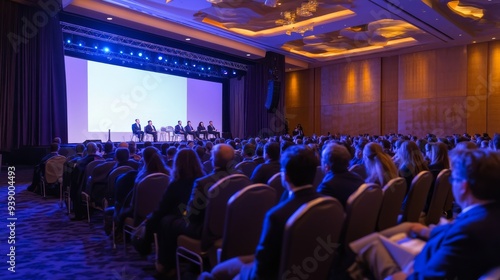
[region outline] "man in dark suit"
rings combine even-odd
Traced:
[[[220,133],[214,126],[212,121],[209,121],[208,130],[208,134],[212,134],[216,137],[214,138],[220,138]]]
[[[156,142],[157,142],[157,132],[154,125],[153,125],[151,120],[148,120],[148,124],[145,128],[145,132],[148,134],[154,135],[153,136],[153,141]]]
[[[234,150],[231,146],[224,144],[214,145],[212,152],[212,162],[214,169],[212,173],[198,179],[194,182],[190,199],[187,205],[179,205],[177,209],[182,209],[186,213],[184,216],[173,221],[168,219],[162,221],[162,227],[159,236],[160,240],[159,244],[160,246],[158,258],[157,269],[162,272],[167,272],[175,267],[175,255],[177,244],[177,237],[182,234],[197,239],[201,239],[209,188],[217,181],[229,175],[236,173],[234,159]],[[201,245],[205,248],[205,243]]]
[[[318,192],[336,198],[345,207],[347,200],[351,194],[355,192],[364,181],[360,176],[352,172],[348,171],[348,167],[351,156],[349,152],[345,146],[337,144],[329,144],[322,150],[322,168],[325,172],[325,176],[317,189]]]
[[[293,213],[300,208],[303,204],[322,196],[322,195],[316,192],[312,185],[316,171],[317,160],[313,152],[302,146],[294,146],[287,149],[281,158],[281,167],[284,172],[283,179],[283,183],[286,188],[291,194],[289,198],[269,210],[266,215],[259,245],[257,246],[253,262],[252,257],[246,256],[231,259],[218,265],[212,270],[212,274],[203,274],[200,279],[230,279],[240,272],[240,279],[278,279],[282,248],[282,241],[286,223]]]
[[[141,128],[140,121],[139,119],[135,119],[135,123],[133,124],[132,125],[132,130],[133,134],[137,135],[138,139],[139,137],[139,142],[141,142],[143,141],[144,133]]]
[[[264,149],[264,153],[265,163],[258,165],[255,169],[251,177],[252,182],[257,183],[262,183],[267,184],[268,180],[274,175],[280,171],[280,161],[279,163],[280,155],[280,147],[279,143],[275,142],[270,142],[265,144]]]
[[[483,275],[500,264],[500,224],[500,184],[500,154],[486,150],[472,150],[464,149],[451,152],[452,164],[452,175],[450,179],[452,190],[456,202],[463,210],[454,221],[444,225],[429,227],[416,223],[410,228],[410,235],[415,235],[428,241],[423,249],[416,257],[412,266],[404,268],[403,272],[399,272],[392,275],[392,279],[478,279]],[[388,268],[387,270],[400,269],[389,260],[383,267],[371,264],[371,269],[382,277],[388,276],[380,273]],[[380,264],[380,260],[375,261]]]
[[[185,129],[186,133],[187,136],[188,134],[193,136],[193,140],[199,137],[198,136],[197,130],[194,129],[191,124],[191,121],[187,121],[187,124],[184,129]],[[186,139],[187,141],[187,138]]]
[[[182,125],[182,121],[179,120],[177,125],[175,127],[174,133],[176,134],[180,134],[184,135],[184,139],[187,140],[187,133]]]

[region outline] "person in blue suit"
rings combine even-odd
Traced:
[[[285,151],[281,158],[281,167],[284,172],[283,179],[283,184],[290,193],[289,198],[269,210],[266,214],[260,240],[255,252],[255,256],[244,256],[231,259],[218,265],[213,269],[211,274],[205,273],[198,279],[231,279],[239,273],[239,279],[278,279],[282,248],[282,241],[287,220],[291,217],[294,212],[300,208],[303,204],[322,196],[312,186],[316,172],[317,160],[313,151],[303,146],[292,146]]]
[[[500,154],[487,150],[472,150],[466,149],[453,151],[451,155],[452,163],[452,175],[450,179],[452,190],[456,202],[463,210],[452,223],[433,227],[429,227],[416,223],[410,227],[410,234],[428,240],[421,252],[415,257],[414,262],[402,271],[391,274],[391,279],[478,279],[483,275],[500,265],[500,222],[500,171]],[[388,265],[381,270],[379,258],[377,273],[382,278],[387,276],[379,273],[385,269],[389,272]]]
[[[133,134],[137,135],[139,142],[141,142],[143,141],[144,133],[141,128],[140,120],[139,119],[135,119],[135,123],[133,124],[132,125],[132,130]]]

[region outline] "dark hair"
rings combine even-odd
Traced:
[[[178,151],[174,159],[173,170],[172,174],[173,174],[171,182],[179,179],[192,180],[196,179],[205,175],[201,164],[200,160],[193,150],[189,149],[183,149]]]
[[[115,157],[118,162],[124,162],[128,161],[130,154],[129,155],[129,150],[126,148],[117,148],[115,152]]]
[[[281,168],[286,174],[293,185],[297,186],[301,186],[305,185],[312,184],[314,180],[317,168],[317,159],[313,151],[303,146],[296,145],[290,147],[282,154],[281,159]]]
[[[500,201],[500,175],[500,154],[493,151],[481,149],[476,149],[472,150],[468,149],[461,149],[459,150],[453,150],[450,154],[452,161],[452,168],[453,176],[466,180],[473,196],[478,199],[485,200],[491,200]]]
[[[85,147],[83,144],[77,144],[75,149],[76,151],[76,153],[82,153],[84,151]]]
[[[270,143],[266,143],[264,147],[264,153],[267,154],[270,159],[271,160],[275,161],[280,159],[280,145],[276,142],[268,142]]]
[[[171,157],[175,155],[177,152],[177,148],[176,148],[173,146],[172,146],[168,148],[166,154]]]
[[[104,145],[104,151],[105,153],[109,153],[112,152],[114,147],[113,142],[109,141],[107,141]]]
[[[53,152],[57,152],[59,149],[59,143],[54,142],[54,144],[53,142],[50,146],[50,151]]]
[[[145,148],[143,152],[143,156],[144,164],[142,168],[139,172],[137,176],[136,182],[138,182],[148,175],[154,173],[163,173],[169,175],[171,174],[165,165],[163,159],[158,150],[154,147],[150,146]]]
[[[254,156],[255,152],[255,145],[250,143],[248,143],[243,146],[243,154],[247,156]]]
[[[195,146],[197,147],[194,147],[196,153],[200,160],[202,159],[205,154],[205,150],[204,148],[200,146]]]

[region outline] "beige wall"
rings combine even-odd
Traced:
[[[423,136],[428,133],[440,135],[449,135],[455,133],[489,133],[500,132],[500,42],[492,42],[464,46],[452,47],[395,56],[341,63],[302,71],[287,73],[285,88],[285,110],[289,120],[291,129],[298,123],[302,123],[306,134],[347,133],[352,135],[361,133],[384,134],[393,132]]]

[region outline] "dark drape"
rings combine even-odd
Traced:
[[[285,59],[283,55],[271,52],[267,52],[265,58],[260,61],[255,65],[249,66],[246,76],[244,104],[245,108],[245,131],[246,137],[282,135],[284,128],[284,115],[283,106],[285,67]],[[269,112],[265,107],[266,100],[268,92],[268,82],[271,80],[280,83],[280,87],[278,91],[279,101],[277,108],[274,112]]]
[[[2,22],[0,26],[0,144],[0,150],[7,151],[23,146],[35,146],[49,144],[54,137],[58,136],[62,138],[63,142],[67,142],[67,121],[65,73],[62,33],[57,13],[61,10],[57,0],[42,0],[33,5],[26,5],[3,0],[0,3],[0,17]]]

